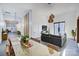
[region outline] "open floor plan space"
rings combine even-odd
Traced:
[[[79,8],[79,3],[0,3],[0,56],[79,56],[79,10],[78,6]]]

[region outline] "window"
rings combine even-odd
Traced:
[[[61,35],[65,33],[65,21],[61,21],[63,22],[55,22],[54,25],[54,34],[57,35]]]

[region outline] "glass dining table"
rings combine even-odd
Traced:
[[[9,37],[11,41],[15,54],[15,56],[50,56],[52,54],[50,54],[47,46],[39,43],[31,39],[29,39],[29,42],[33,45],[31,47],[27,48],[23,47],[21,44],[19,39],[17,39],[16,35],[12,34],[10,35],[9,36]]]

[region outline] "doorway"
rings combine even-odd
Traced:
[[[79,18],[78,16],[77,23],[77,43],[79,43]]]

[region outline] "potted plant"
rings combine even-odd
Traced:
[[[74,37],[74,41],[75,39],[76,33],[73,29],[71,32],[73,37]]]
[[[29,40],[29,35],[25,34],[27,35],[22,36],[21,41],[24,43],[28,44]]]

